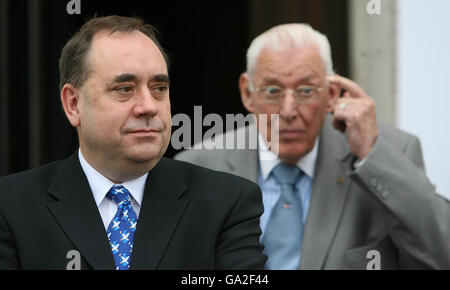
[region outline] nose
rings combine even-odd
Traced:
[[[153,96],[148,88],[145,88],[140,90],[136,96],[136,102],[133,108],[133,114],[136,118],[143,117],[152,117],[157,114],[158,110],[157,102]]]
[[[287,90],[283,99],[280,105],[280,111],[279,113],[281,118],[289,122],[293,120],[298,116],[298,112],[297,108],[298,104],[296,100],[294,98],[293,93],[291,90]]]

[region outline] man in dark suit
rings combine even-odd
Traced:
[[[78,132],[80,148],[72,157],[24,172],[0,178],[0,269],[65,269],[69,267],[85,269],[262,269],[266,260],[259,242],[259,217],[263,211],[259,187],[237,176],[212,171],[186,163],[163,158],[170,139],[171,123],[168,74],[166,57],[156,38],[152,27],[137,19],[115,16],[91,19],[69,41],[64,48],[60,60],[61,86],[61,99],[66,116]],[[78,266],[73,264],[75,257],[79,260]]]
[[[358,84],[333,73],[330,47],[326,37],[305,24],[287,24],[271,28],[253,40],[247,52],[247,71],[241,75],[239,82],[242,102],[248,111],[256,115],[256,123],[216,137],[213,143],[206,139],[204,143],[227,144],[237,136],[258,136],[258,147],[244,150],[190,150],[180,153],[176,158],[214,169],[236,174],[258,183],[262,189],[265,211],[261,218],[262,238],[268,258],[267,267],[273,269],[450,269],[450,209],[448,201],[435,194],[434,188],[425,175],[419,140],[414,136],[390,127],[378,125],[373,101]],[[266,121],[260,121],[264,115],[278,115],[279,119],[266,117]],[[274,123],[279,126],[279,130],[271,130]],[[273,141],[273,134],[277,134],[279,142]],[[339,98],[342,88],[347,92]],[[259,135],[250,133],[259,129]]]

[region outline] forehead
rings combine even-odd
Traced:
[[[256,78],[295,79],[300,79],[308,76],[314,78],[321,78],[325,77],[325,71],[323,62],[318,49],[314,46],[309,46],[300,48],[297,47],[293,48],[281,49],[267,48],[263,49],[258,57],[254,73]]]
[[[104,77],[114,76],[124,73],[132,73],[141,76],[150,76],[156,74],[167,74],[167,68],[164,58],[156,44],[147,36],[140,31],[126,32],[115,32],[111,34],[106,31],[102,31],[93,36],[92,44],[87,57],[87,63],[90,71]]]

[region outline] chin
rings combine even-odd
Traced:
[[[310,146],[305,145],[307,144],[301,143],[296,142],[294,143],[290,143],[286,144],[280,143],[280,148],[279,153],[278,155],[280,159],[287,163],[295,164],[296,163],[304,156],[310,152],[313,148],[314,147],[314,143]]]
[[[159,159],[163,156],[167,148],[168,142],[167,145],[160,142],[139,142],[141,143],[127,144],[122,144],[124,149],[125,154],[127,157],[127,159],[137,162],[142,163],[148,162],[152,160]],[[156,141],[155,139],[151,141]]]
[[[164,153],[164,151],[159,148],[152,148],[154,149],[140,150],[135,150],[126,154],[127,155],[127,159],[140,163],[144,163],[157,159],[161,158]]]

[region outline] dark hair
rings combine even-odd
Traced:
[[[84,24],[81,28],[66,44],[63,49],[59,60],[60,80],[60,91],[66,82],[78,87],[82,87],[88,76],[88,68],[86,62],[86,57],[91,45],[94,35],[99,32],[105,30],[111,33],[118,32],[128,32],[139,31],[145,34],[154,42],[161,52],[166,62],[167,67],[169,67],[169,61],[167,55],[157,39],[158,31],[152,26],[145,23],[142,19],[133,17],[125,17],[114,15],[94,18]]]

